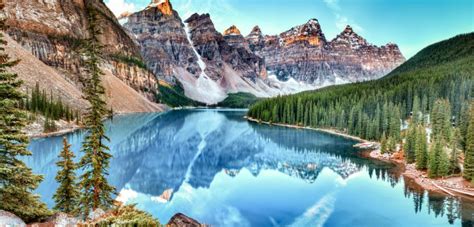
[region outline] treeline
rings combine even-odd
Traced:
[[[36,83],[35,88],[27,92],[26,98],[24,100],[21,105],[23,109],[27,110],[32,113],[37,113],[42,115],[46,118],[52,120],[58,120],[62,119],[67,121],[71,121],[80,118],[79,112],[74,110],[66,104],[62,102],[61,98],[54,98],[52,90],[49,94],[43,89],[40,89],[39,85],[40,84]]]
[[[248,113],[249,117],[269,122],[324,128],[333,128],[369,140],[383,141],[383,150],[393,151],[401,141],[402,137],[401,130],[407,127],[407,123],[401,119],[417,118],[416,122],[411,124],[410,132],[417,131],[421,134],[421,127],[432,127],[433,132],[437,133],[443,130],[444,137],[435,137],[431,142],[438,146],[430,146],[435,148],[445,147],[452,137],[445,135],[458,130],[460,149],[467,150],[468,123],[470,110],[469,106],[473,96],[474,80],[474,38],[474,32],[453,38],[433,45],[423,50],[392,73],[380,80],[330,87],[316,91],[302,93],[295,95],[279,97],[261,101],[251,107]],[[451,53],[472,53],[462,55],[462,57],[455,56]],[[440,174],[436,171],[436,175],[444,175],[446,169],[442,169]],[[446,52],[449,58],[443,56],[442,52]],[[437,140],[442,145],[437,145]]]

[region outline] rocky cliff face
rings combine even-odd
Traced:
[[[259,78],[264,78],[266,75],[264,60],[251,52],[245,39],[240,35],[240,31],[234,26],[227,30],[224,36],[216,30],[209,14],[201,14],[203,15],[194,14],[184,22],[187,23],[190,30],[192,42],[200,55],[204,60],[207,65],[207,67],[215,70],[209,70],[211,73],[211,78],[216,79],[222,78],[225,73],[224,66],[228,65],[229,66],[240,75],[254,82]]]
[[[7,18],[6,24],[10,26],[8,30],[9,35],[43,62],[58,69],[66,74],[69,80],[74,82],[76,86],[81,87],[83,66],[79,51],[84,39],[88,37],[88,11],[92,8],[98,11],[99,17],[98,24],[102,31],[99,38],[104,47],[103,56],[104,60],[104,68],[110,68],[114,75],[150,99],[154,99],[157,90],[155,78],[139,64],[141,58],[138,46],[122,28],[115,17],[101,0],[73,0],[67,1],[57,0],[41,1],[17,0],[15,1],[7,1],[5,11]]]
[[[254,54],[248,47],[246,40],[239,34],[237,42],[232,42],[227,38],[234,35],[235,31],[224,36],[216,30],[212,21],[208,14],[199,15],[195,14],[183,22],[169,1],[153,1],[147,8],[128,17],[128,22],[123,25],[137,40],[141,47],[141,52],[148,66],[158,78],[163,79],[172,84],[179,82],[183,87],[187,96],[204,103],[214,104],[224,99],[229,92],[247,91],[253,93],[259,92],[252,85],[266,76],[266,68],[263,59]]]
[[[250,34],[246,37],[251,49],[257,54],[265,59],[269,71],[274,74],[281,80],[287,80],[293,78],[299,81],[311,84],[317,87],[345,83],[376,79],[386,74],[405,61],[405,59],[398,48],[396,44],[388,44],[382,47],[378,47],[368,43],[364,38],[355,33],[349,25],[344,31],[331,41],[327,41],[321,28],[319,22],[315,19],[311,19],[306,24],[295,27],[277,36],[263,36],[259,28],[254,28]]]
[[[158,77],[172,83],[175,83],[175,68],[182,67],[194,75],[199,75],[200,69],[197,63],[197,58],[192,49],[191,45],[188,41],[186,32],[181,19],[176,11],[169,12],[168,8],[172,9],[171,4],[167,1],[163,2],[155,1],[143,10],[133,14],[128,17],[128,22],[123,25],[136,39],[140,45],[143,57],[149,69]]]

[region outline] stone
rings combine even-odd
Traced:
[[[181,213],[178,213],[173,216],[168,223],[167,226],[172,227],[199,227],[206,226],[199,223],[199,222]]]
[[[0,226],[4,226],[21,227],[26,226],[26,225],[23,220],[22,220],[14,214],[6,211],[0,210]]]

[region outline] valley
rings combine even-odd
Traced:
[[[346,0],[296,1],[266,1],[122,0],[0,0],[0,202],[0,226],[254,226],[474,226],[474,36],[472,25],[466,24],[472,14],[464,0],[455,5],[445,0],[418,8],[405,3],[358,2],[354,4]]]

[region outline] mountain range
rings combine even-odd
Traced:
[[[333,40],[327,40],[318,21],[313,19],[278,35],[264,35],[257,25],[248,36],[243,36],[235,25],[221,33],[217,31],[209,14],[195,14],[183,20],[168,0],[153,0],[148,7],[138,12],[122,14],[119,21],[101,0],[38,1],[16,0],[7,2],[5,10],[8,28],[7,32],[15,45],[21,46],[23,54],[38,60],[34,63],[53,72],[58,78],[49,83],[44,80],[30,76],[26,70],[16,69],[28,89],[38,82],[45,90],[54,90],[59,97],[71,97],[70,89],[65,89],[55,81],[69,84],[80,95],[85,72],[81,52],[81,45],[88,36],[87,14],[92,8],[99,12],[100,41],[104,47],[102,67],[109,105],[117,112],[140,112],[161,110],[165,107],[155,104],[161,102],[174,106],[171,100],[162,97],[175,97],[193,100],[203,104],[215,104],[224,100],[229,94],[241,92],[253,94],[258,97],[270,97],[320,88],[325,86],[378,79],[406,61],[395,43],[379,47],[370,44],[349,26]],[[67,103],[80,109],[73,98],[65,99]]]

